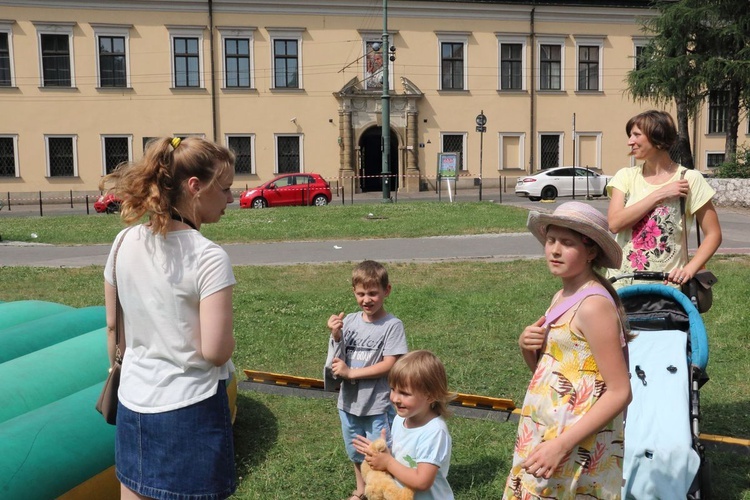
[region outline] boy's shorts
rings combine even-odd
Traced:
[[[351,461],[356,463],[360,463],[364,460],[364,456],[356,451],[352,443],[353,439],[358,435],[362,435],[371,440],[377,439],[381,437],[381,430],[385,428],[387,436],[386,439],[389,449],[391,445],[391,427],[395,413],[390,406],[388,411],[382,414],[367,416],[357,416],[341,410],[339,412],[344,442],[347,454]]]

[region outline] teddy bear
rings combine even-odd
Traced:
[[[388,472],[373,470],[366,461],[363,461],[361,468],[362,475],[365,481],[365,494],[368,500],[413,500],[414,496],[413,490],[407,487],[400,487],[393,477]],[[370,445],[370,449],[375,452],[381,452],[386,450],[387,446],[384,439],[380,438],[373,441]]]

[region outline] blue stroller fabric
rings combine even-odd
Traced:
[[[689,379],[686,357],[687,333],[677,330],[666,331],[633,331],[637,336],[629,345],[630,366],[633,401],[628,408],[625,429],[625,453],[623,466],[625,481],[622,498],[651,499],[685,498],[700,465],[700,457],[692,446],[689,412]]]

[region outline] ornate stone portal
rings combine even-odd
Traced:
[[[382,126],[382,92],[378,90],[365,90],[360,79],[355,77],[334,95],[339,101],[339,112],[340,178],[354,177],[358,171],[359,143],[363,133],[373,126]],[[390,97],[390,125],[392,133],[397,137],[399,155],[398,162],[400,179],[398,185],[407,192],[416,192],[420,190],[420,170],[418,162],[418,144],[417,140],[418,114],[417,102],[424,95],[415,85],[403,76],[401,80],[403,93],[392,93]]]

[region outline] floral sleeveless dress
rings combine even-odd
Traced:
[[[545,349],[530,383],[525,397],[517,434],[512,468],[506,483],[503,499],[572,499],[576,498],[599,499],[620,499],[623,480],[623,454],[624,434],[622,413],[598,433],[581,442],[563,461],[550,479],[537,478],[521,469],[520,465],[539,442],[552,439],[577,422],[607,390],[586,339],[570,330],[569,322],[551,326]]]

